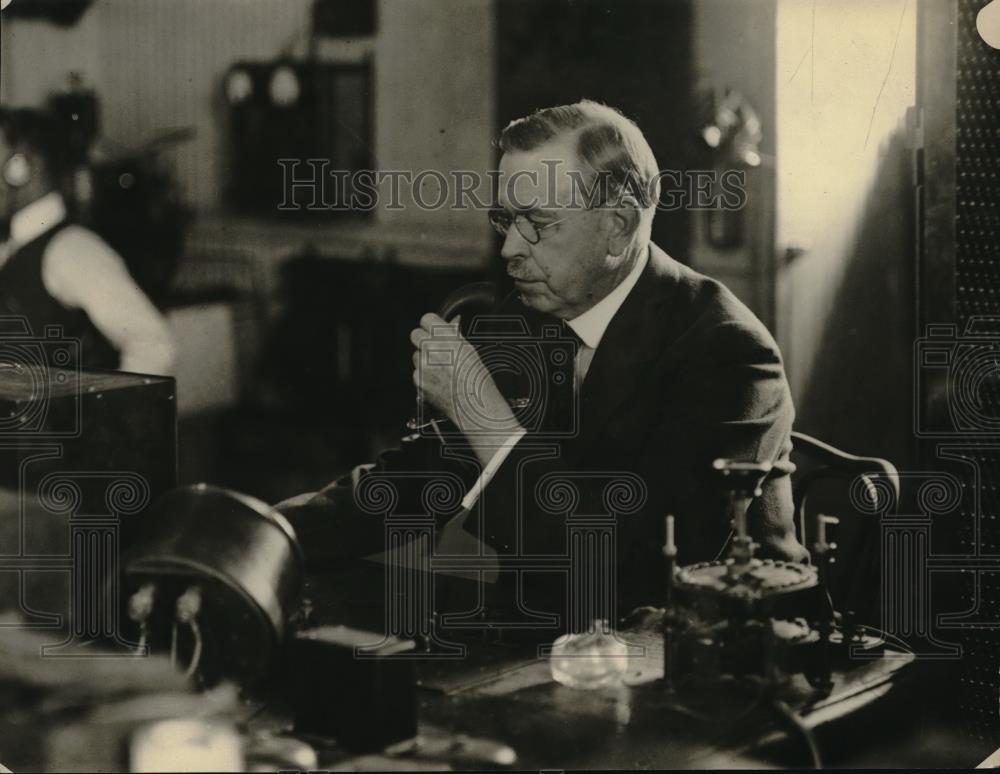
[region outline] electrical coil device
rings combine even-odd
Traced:
[[[825,571],[835,546],[826,542],[826,517],[818,517],[813,553],[817,566],[755,557],[756,545],[747,532],[747,509],[773,467],[768,463],[741,462],[719,459],[713,465],[729,494],[730,515],[734,529],[727,558],[675,568],[677,549],[673,539],[673,517],[668,516],[664,552],[668,567],[665,613],[663,621],[664,653],[664,684],[671,689],[678,674],[699,673],[713,675],[753,676],[775,683],[789,675],[802,674],[815,689],[830,689],[833,661],[853,648],[875,649],[884,643],[877,637],[866,637],[838,630],[837,621],[827,590]]]
[[[253,683],[266,674],[282,646],[288,620],[297,608],[304,566],[302,552],[291,526],[280,513],[256,499],[221,488],[201,484],[173,489],[160,498],[145,516],[144,527],[126,553],[123,565],[127,604],[124,619],[133,622],[140,649],[169,650],[172,659],[206,686],[226,677],[242,683]]]

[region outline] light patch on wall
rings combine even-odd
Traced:
[[[843,206],[861,202],[867,182],[865,178],[882,138],[898,124],[901,111],[914,102],[914,67],[912,47],[916,1],[912,0],[817,0],[811,3],[783,0],[779,4],[777,32],[778,149],[779,179],[778,242],[816,242],[808,236],[823,236],[827,228],[843,220]],[[902,30],[904,45],[899,45]]]
[[[809,247],[781,272],[779,342],[786,357],[794,399],[805,401],[814,371],[831,347],[828,337],[848,334],[873,316],[861,308],[851,309],[854,322],[839,333],[831,330],[832,320],[842,313],[848,269],[859,260],[874,260],[858,242],[862,226],[881,219],[883,239],[895,239],[902,228],[900,203],[910,182],[896,168],[884,169],[886,154],[916,96],[916,0],[779,0],[777,10],[776,82],[777,157],[776,246],[779,252],[796,245]],[[878,257],[888,269],[905,259],[905,245],[896,243],[892,253]],[[872,192],[877,189],[882,199],[873,201]],[[894,177],[879,180],[879,173]]]

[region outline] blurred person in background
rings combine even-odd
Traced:
[[[67,364],[87,368],[104,368],[141,373],[170,375],[176,359],[176,347],[167,322],[131,276],[122,257],[94,232],[72,221],[60,189],[60,140],[51,116],[40,109],[0,109],[0,316],[20,318],[28,323],[32,336],[43,336],[47,327],[60,326],[64,337],[80,340],[80,362]]]

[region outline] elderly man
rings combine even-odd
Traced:
[[[501,253],[516,288],[490,320],[523,320],[529,338],[508,337],[508,347],[525,349],[524,341],[550,342],[542,331],[557,329],[579,342],[572,360],[571,393],[546,375],[545,415],[533,424],[515,400],[527,390],[494,355],[503,338],[464,339],[457,325],[427,313],[413,332],[415,383],[425,402],[449,420],[335,483],[322,492],[279,505],[308,536],[305,544],[329,555],[351,555],[377,543],[381,523],[343,517],[353,507],[348,493],[373,472],[448,470],[463,480],[465,526],[502,558],[566,555],[566,523],[555,516],[543,487],[558,473],[574,488],[572,514],[592,515],[608,513],[606,482],[621,474],[634,484],[639,504],[615,524],[614,593],[620,610],[661,601],[664,515],[674,514],[681,562],[708,560],[721,553],[730,531],[727,502],[711,463],[718,457],[774,463],[774,472],[748,514],[750,531],[764,556],[801,561],[807,554],[794,536],[788,457],[794,412],[778,349],[764,325],[721,284],[685,268],[649,241],[658,193],[656,160],[638,127],[612,108],[588,101],[542,110],[510,124],[502,133],[498,204],[489,217],[505,239]],[[555,561],[550,572],[513,572],[515,606],[526,612],[565,597],[565,573]]]

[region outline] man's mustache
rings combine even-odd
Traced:
[[[515,273],[508,270],[506,273],[512,279],[516,281],[529,282],[547,282],[549,275],[547,274],[539,277],[527,276],[523,276],[519,273]]]

